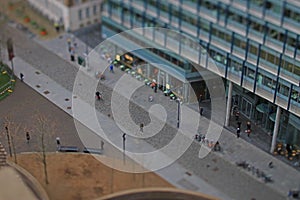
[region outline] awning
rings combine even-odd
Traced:
[[[269,119],[274,122],[275,122],[276,116],[276,112],[273,113],[272,112],[269,116]]]
[[[262,113],[268,113],[269,109],[268,110],[268,105],[265,103],[261,103],[263,104],[260,104],[256,106],[256,110]]]

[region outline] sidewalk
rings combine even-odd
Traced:
[[[244,140],[235,138],[237,137],[229,131],[224,129],[221,136],[220,141],[223,151],[220,153],[211,153],[203,160],[198,159],[197,155],[198,143],[194,142],[191,147],[177,162],[166,168],[157,172],[176,186],[204,192],[225,199],[249,199],[252,197],[258,199],[272,199],[284,199],[287,195],[289,189],[294,189],[299,187],[300,174],[296,170]],[[39,69],[35,69],[23,60],[17,57],[15,63],[17,67],[16,74],[22,71],[26,77],[25,82],[71,115],[70,102],[66,103],[64,100],[67,96],[72,100],[72,93],[51,79],[53,78],[42,73]],[[143,93],[137,93],[133,99],[137,103],[144,108],[149,108],[149,102],[142,97],[146,97],[151,93],[155,99],[164,102],[171,112],[177,112],[173,108],[175,103],[170,101],[160,93],[154,94],[152,90],[146,86],[141,91]],[[61,38],[57,38],[52,41],[39,41],[39,43],[64,59],[68,60],[68,63],[72,63],[68,58],[67,44],[60,41],[66,41],[64,34]],[[275,182],[266,184],[246,170],[236,168],[235,162],[245,160],[249,163],[271,175]],[[114,74],[107,73],[107,79],[101,82],[111,88],[115,85],[114,77],[122,76],[123,72],[116,69]],[[77,40],[78,46],[78,52],[85,52],[84,44]],[[121,143],[120,136],[120,130],[116,130],[115,137],[117,143]],[[98,114],[106,121],[112,120],[106,115]],[[271,160],[274,164],[275,168],[272,169],[268,168],[268,164]],[[201,124],[208,124],[208,119],[202,118]],[[51,90],[51,97],[43,92],[46,90]],[[52,66],[54,70],[58,70],[63,66]],[[169,123],[173,126],[177,122],[171,119]],[[150,145],[145,144],[145,148],[154,148]],[[90,70],[91,77],[93,77],[95,72]],[[37,70],[41,74],[35,74]],[[219,184],[223,184],[226,183],[226,187]],[[35,85],[40,85],[39,89]],[[130,145],[134,146],[134,143],[130,143]],[[50,46],[54,45],[55,49]],[[74,67],[77,65],[73,63]]]

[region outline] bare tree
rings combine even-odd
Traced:
[[[13,121],[10,116],[6,116],[4,121],[4,125],[7,137],[8,143],[8,145],[10,156],[13,152],[14,157],[14,161],[17,165],[17,154],[15,145],[15,141],[16,137],[18,140],[18,136],[20,132],[21,128],[21,124]],[[12,151],[11,149],[12,147]]]
[[[56,128],[56,123],[48,118],[47,116],[41,113],[36,113],[33,117],[34,124],[32,132],[32,137],[36,137],[36,145],[39,150],[41,159],[42,161],[45,178],[45,184],[49,184],[48,174],[47,165],[47,153],[53,145],[51,144],[51,140],[53,144],[53,138]]]

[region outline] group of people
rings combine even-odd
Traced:
[[[237,119],[239,118],[236,118],[237,122],[237,128],[236,130],[237,138],[239,138],[241,133],[241,128],[242,122]],[[247,121],[246,126],[246,128],[245,133],[246,133],[248,137],[250,137],[250,133],[252,132],[251,126],[251,122],[249,121]]]

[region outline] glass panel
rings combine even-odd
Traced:
[[[290,88],[290,83],[289,83],[286,81],[280,78],[279,81],[279,82],[277,90],[276,103],[284,108],[287,108],[288,104],[288,99]]]
[[[293,85],[293,88],[291,96],[290,109],[290,110],[294,112],[298,115],[300,115],[300,87]]]

